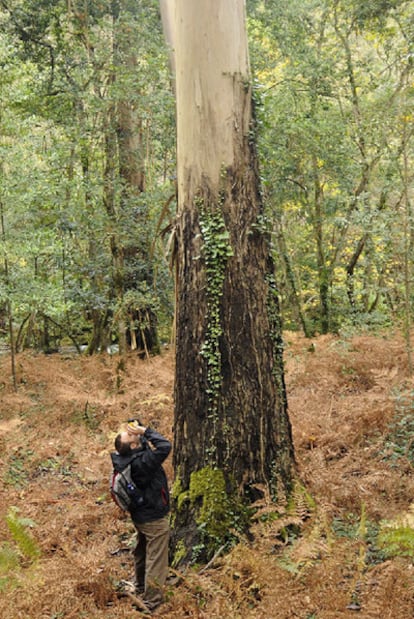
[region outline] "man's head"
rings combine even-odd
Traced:
[[[115,443],[115,448],[121,456],[127,456],[131,454],[131,450],[141,446],[140,438],[138,436],[132,435],[126,431],[120,433],[116,436]]]

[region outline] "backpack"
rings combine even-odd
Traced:
[[[111,497],[120,508],[124,511],[131,511],[132,508],[136,508],[142,506],[145,501],[143,491],[138,488],[132,479],[131,470],[131,462],[121,471],[113,471],[110,481],[110,489]]]

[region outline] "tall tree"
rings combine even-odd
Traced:
[[[147,32],[141,27],[140,37],[136,36],[132,23],[145,22],[152,26],[155,33],[159,28],[159,14],[152,15],[153,0],[139,5],[124,0],[120,2],[113,2],[114,20],[114,80],[117,84],[117,143],[119,155],[119,181],[120,186],[119,207],[119,219],[131,222],[135,229],[140,229],[140,235],[132,235],[120,227],[123,238],[117,249],[117,253],[122,262],[122,267],[119,271],[120,289],[118,294],[121,322],[125,320],[124,337],[120,334],[120,342],[125,338],[125,344],[146,354],[158,351],[157,316],[147,291],[152,289],[154,282],[154,262],[150,249],[152,240],[151,235],[150,206],[145,198],[147,157],[146,148],[150,133],[149,124],[144,122],[145,106],[142,102],[148,89],[144,87],[145,80],[141,77],[143,60],[143,44],[141,40]],[[138,43],[133,40],[137,37]]]
[[[206,559],[218,544],[226,540],[229,530],[241,524],[245,507],[268,490],[273,499],[289,493],[294,473],[294,459],[283,372],[281,328],[268,235],[262,220],[263,211],[256,153],[244,1],[176,0],[173,23],[175,48],[177,114],[178,206],[176,229],[177,303],[175,401],[175,516],[174,543],[177,560]]]

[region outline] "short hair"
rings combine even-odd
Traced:
[[[118,434],[115,439],[115,448],[118,453],[122,456],[125,456],[130,455],[131,451],[131,447],[129,443],[124,443],[122,440],[121,434]]]

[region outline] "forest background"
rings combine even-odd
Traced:
[[[147,359],[171,341],[173,330],[174,288],[169,262],[174,241],[175,197],[175,138],[173,90],[157,2],[9,2],[1,0],[0,189],[2,266],[0,295],[3,344],[11,352],[14,389],[30,383],[30,392],[13,401],[7,395],[8,413],[26,414],[25,396],[40,399],[51,366],[42,374],[38,360],[22,356],[13,364],[14,353],[27,349],[48,352],[121,352],[114,362],[91,359],[90,370],[103,362],[107,390],[127,388],[126,355],[130,350]],[[335,384],[342,396],[367,390],[378,399],[378,381],[409,391],[411,370],[412,242],[412,163],[413,35],[412,2],[248,2],[248,27],[253,74],[262,188],[266,211],[263,223],[272,234],[276,278],[285,330],[304,332],[306,344],[292,336],[293,371],[287,364],[292,417],[295,424],[295,386],[301,361],[320,378],[311,355],[320,348],[338,375],[324,383],[330,398]],[[408,505],[410,493],[410,394],[393,416],[388,403],[374,413],[366,403],[358,422],[353,417],[343,428],[338,401],[323,422],[315,417],[294,427],[297,452],[304,476],[319,499],[327,492],[329,474],[320,462],[350,465],[335,480],[325,499],[334,503],[318,509],[303,489],[295,497],[296,509],[264,539],[267,553],[288,544],[283,568],[293,576],[287,591],[297,590],[299,603],[285,598],[284,616],[340,617],[361,609],[361,600],[367,603],[366,617],[383,616],[412,616],[412,581],[403,577],[413,553],[410,530],[401,520],[396,543],[384,530],[381,549],[378,525],[388,498],[392,498],[393,515]],[[258,614],[265,587],[255,573],[261,559],[251,554],[252,559],[222,565],[222,573],[230,578],[218,596],[201,580],[185,580],[189,595],[172,601],[171,616],[186,604],[193,616],[210,616]],[[20,580],[19,566],[36,562],[43,550],[50,559],[74,554],[56,535],[32,546],[24,528],[35,525],[12,509],[5,518],[21,558],[8,543],[2,545],[2,564],[18,574],[16,582],[8,576],[2,582],[17,613],[28,611],[10,590]],[[70,582],[71,597],[58,598],[56,586],[48,588],[56,597],[56,608],[49,616],[102,616],[114,603],[106,572],[88,554],[95,575],[85,582]],[[81,462],[82,430],[76,455],[58,449],[52,459],[36,449],[29,455],[41,480],[46,474],[54,484],[74,475]],[[91,535],[96,554],[102,516],[69,515],[61,503],[53,515],[81,544]],[[398,369],[378,364],[383,353],[368,338],[349,344],[352,335],[369,330],[376,333],[402,326],[404,354],[397,336],[391,347],[398,352]],[[70,434],[66,422],[105,432],[111,419],[86,402],[80,414],[72,392],[69,398],[79,414],[65,418],[63,405],[59,429]],[[5,461],[9,476],[4,477],[15,506],[24,507],[24,465],[14,451]],[[399,471],[382,465],[373,471],[361,452],[362,447],[383,462],[384,455],[398,461]],[[165,393],[147,392],[147,418],[157,417]],[[53,441],[37,416],[54,407],[44,401],[29,421],[43,437]],[[307,596],[308,573],[322,558],[319,587]],[[334,550],[332,534],[346,540],[346,566],[339,564]],[[361,346],[379,356],[370,370],[355,358]],[[30,602],[46,613],[35,574]],[[349,481],[364,476],[367,501],[357,504],[361,491]],[[379,432],[388,437],[385,453],[369,442]],[[85,504],[84,491],[93,481],[79,477],[79,502]],[[309,537],[290,547],[307,522]],[[88,373],[87,360],[79,360],[72,371]],[[378,571],[366,571],[369,551]],[[49,494],[38,502],[54,511]],[[322,339],[316,335],[331,333],[344,340]],[[122,533],[112,530],[109,541],[122,540]],[[340,609],[334,604],[334,592],[341,591]],[[397,581],[399,601],[389,593]],[[361,467],[350,467],[357,452]],[[33,503],[29,514],[41,518]],[[349,350],[336,348],[346,340]],[[36,371],[43,377],[34,387]]]
[[[123,351],[132,348],[149,354],[170,340],[173,320],[173,280],[169,265],[175,218],[175,137],[174,98],[157,2],[20,2],[1,1],[0,177],[1,241],[2,253],[0,299],[3,334],[8,337],[13,323],[16,351],[31,345],[48,352],[65,343],[94,352],[115,344]],[[254,80],[259,149],[266,222],[272,234],[276,276],[285,328],[302,330],[307,336],[362,327],[383,327],[397,323],[403,326],[408,337],[411,319],[413,252],[412,175],[413,139],[413,35],[412,2],[396,1],[248,2],[248,24]]]

